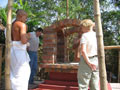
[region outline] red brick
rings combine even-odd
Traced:
[[[52,34],[44,34],[43,38],[56,38],[56,36],[57,38],[56,33]]]
[[[45,39],[42,41],[49,43],[56,43],[56,40],[54,39]]]
[[[43,60],[42,63],[53,63],[53,60]]]
[[[44,55],[42,57],[44,61],[44,59],[47,60],[53,60],[55,58],[52,56],[48,56]]]
[[[44,34],[49,33],[55,33],[55,30],[54,29],[50,27],[51,28],[47,28],[44,30]]]
[[[49,55],[47,56],[53,55],[57,55],[57,53],[55,52],[43,52],[43,55]]]
[[[56,47],[52,48],[53,47],[43,47],[43,52],[57,52],[57,51]]]
[[[43,47],[56,47],[58,45],[51,43],[45,43],[44,42]]]

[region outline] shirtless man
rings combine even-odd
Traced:
[[[28,54],[26,50],[27,46],[28,38],[28,36],[26,32],[27,32],[27,27],[25,23],[27,19],[27,13],[23,10],[19,10],[17,13],[16,19],[13,23],[12,26],[12,30],[11,37],[12,35],[11,50],[11,58],[10,73],[11,86],[12,90],[28,90],[28,84],[30,73],[30,68],[29,63],[30,59]]]
[[[27,13],[25,11],[21,10],[20,9],[17,13],[17,16],[15,21],[13,22],[12,27],[12,40],[15,41],[20,41],[24,44],[26,44],[28,40],[26,32],[27,32],[27,27],[25,23],[27,19]]]

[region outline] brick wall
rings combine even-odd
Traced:
[[[80,20],[74,19],[65,19],[60,21],[59,21],[55,23],[50,26],[45,28],[44,30],[43,43],[43,53],[42,60],[43,60],[42,62],[46,64],[53,64],[57,62],[62,62],[64,63],[66,56],[65,50],[67,49],[65,47],[66,43],[65,45],[66,40],[65,37],[66,33],[69,34],[76,32],[76,29],[78,32],[78,29],[72,28],[74,29],[67,30],[67,32],[63,32],[62,29],[66,27],[79,27],[80,23]]]

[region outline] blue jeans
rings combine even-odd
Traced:
[[[31,72],[29,82],[29,84],[33,84],[35,73],[36,75],[37,69],[37,51],[28,51],[28,53],[30,57],[30,64]]]

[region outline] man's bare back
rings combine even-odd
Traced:
[[[12,26],[12,40],[15,41],[21,41],[21,35],[20,34],[22,25],[23,25],[25,24],[19,21],[15,21]]]
[[[25,23],[27,19],[27,15],[26,12],[25,12],[21,10],[19,11],[18,11],[16,19],[13,23],[12,26],[12,40],[15,41],[20,41],[24,44],[26,44],[28,39],[27,38],[28,34],[27,36],[27,27]]]

